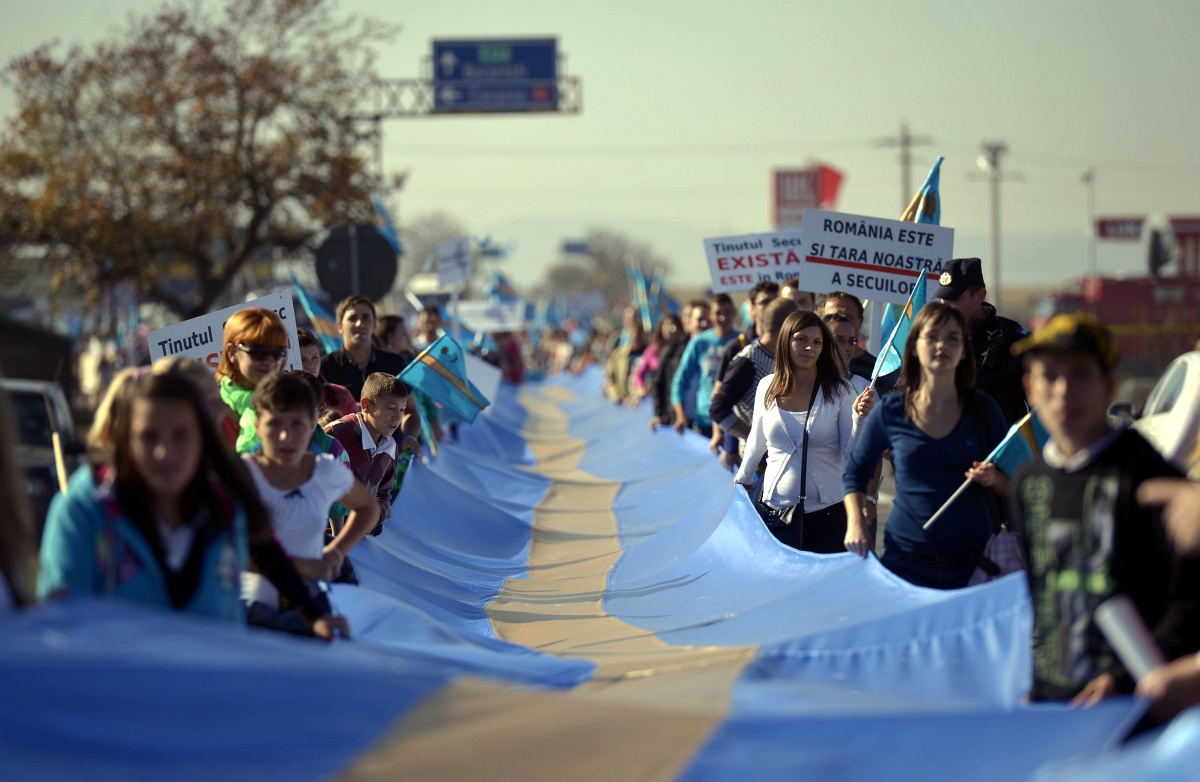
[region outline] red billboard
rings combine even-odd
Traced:
[[[1110,240],[1137,240],[1141,238],[1142,228],[1146,219],[1145,215],[1135,217],[1101,218],[1096,219],[1096,234],[1098,238]],[[1200,234],[1200,216],[1195,217],[1170,217],[1169,220],[1174,234],[1177,240],[1190,239]]]
[[[805,169],[777,169],[773,171],[773,226],[777,230],[801,228],[803,209],[814,209],[835,210],[837,195],[843,176],[839,171],[822,164],[817,164]]]

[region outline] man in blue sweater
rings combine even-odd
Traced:
[[[671,401],[675,411],[674,429],[681,434],[689,424],[685,409],[685,395],[693,379],[697,380],[695,395],[694,418],[690,423],[693,429],[707,437],[713,437],[713,426],[708,413],[713,388],[717,380],[724,346],[736,337],[734,326],[736,311],[730,295],[722,293],[713,297],[710,307],[711,328],[699,334],[689,342],[672,382]]]

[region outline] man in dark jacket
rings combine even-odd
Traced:
[[[673,379],[687,345],[691,338],[709,327],[708,314],[709,304],[700,298],[688,302],[683,308],[681,314],[683,329],[660,347],[659,366],[652,374],[648,384],[650,396],[654,406],[654,414],[650,423],[652,430],[660,425],[672,426],[674,419],[674,411],[671,401],[671,389]]]
[[[1084,705],[1133,689],[1133,682],[1094,621],[1094,612],[1101,603],[1118,594],[1128,595],[1168,660],[1196,651],[1200,643],[1200,562],[1175,560],[1166,541],[1158,511],[1137,505],[1138,486],[1152,478],[1180,476],[1143,437],[1129,428],[1111,428],[1106,411],[1116,387],[1117,350],[1112,336],[1096,321],[1080,314],[1061,314],[1013,348],[1026,362],[1025,387],[1050,438],[1043,451],[1043,461],[1031,463],[1019,472],[1009,489],[1014,525],[1024,544],[1034,611],[1033,700],[1073,699]]]
[[[958,308],[967,320],[976,363],[976,387],[994,397],[999,404],[1008,424],[1013,424],[1025,415],[1028,410],[1022,385],[1022,362],[1011,354],[1011,347],[1019,340],[1029,336],[1030,332],[1015,321],[997,315],[995,307],[986,301],[987,292],[982,272],[982,264],[979,258],[953,259],[942,273],[939,286],[932,296]]]

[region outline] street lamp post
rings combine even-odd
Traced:
[[[1002,142],[984,142],[982,146],[983,152],[977,160],[978,165],[986,174],[990,185],[991,209],[991,250],[990,269],[987,279],[989,283],[989,297],[995,306],[1000,309],[1001,292],[1000,277],[1000,184],[1001,180],[1000,161],[1002,155],[1007,152],[1007,145]]]
[[[1095,278],[1097,274],[1096,251],[1095,187],[1095,168],[1090,168],[1081,174],[1081,180],[1087,188],[1088,198],[1088,221],[1086,235],[1088,239],[1088,278]]]

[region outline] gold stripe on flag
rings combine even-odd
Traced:
[[[466,383],[426,351],[421,354],[417,360],[432,369],[449,382],[461,393],[481,408],[486,407],[488,403],[480,400]]]
[[[530,470],[551,479],[548,491],[535,510],[527,578],[509,578],[487,611],[498,638],[553,655],[592,661],[598,666],[591,681],[565,693],[523,691],[475,682],[460,682],[434,696],[403,719],[377,746],[339,779],[358,782],[403,778],[473,782],[481,776],[521,781],[570,779],[585,782],[611,782],[615,779],[670,780],[677,778],[727,717],[732,689],[756,654],[756,646],[696,646],[667,644],[653,633],[606,614],[603,603],[610,571],[623,554],[613,504],[623,483],[588,474],[577,467],[587,443],[567,435],[568,418],[553,402],[575,398],[563,389],[547,388],[520,396],[528,417],[523,434],[538,462]]]

